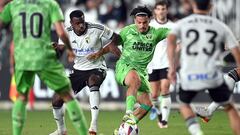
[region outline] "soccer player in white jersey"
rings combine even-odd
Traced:
[[[167,128],[168,126],[168,118],[170,113],[171,99],[169,88],[170,86],[170,82],[167,78],[167,72],[169,64],[168,63],[167,54],[166,49],[167,51],[167,44],[166,39],[164,39],[157,44],[153,57],[152,61],[148,64],[148,72],[149,80],[151,88],[151,98],[153,106],[152,110],[151,108],[150,119],[152,120],[156,118],[158,115],[158,126],[161,128]],[[174,23],[167,18],[169,3],[167,0],[162,0],[164,1],[159,1],[155,3],[154,9],[154,13],[155,15],[153,20],[151,20],[150,25],[156,28],[166,28],[170,29],[173,27]]]
[[[184,119],[185,119],[188,130],[191,135],[203,135],[203,132],[198,122],[195,114],[189,104],[199,91],[207,89],[212,100],[224,106],[225,110],[228,114],[230,121],[231,127],[235,135],[240,135],[240,118],[237,111],[233,105],[231,98],[231,90],[234,86],[234,81],[227,79],[223,78],[223,73],[217,65],[217,61],[220,55],[224,50],[224,42],[230,50],[234,57],[239,68],[240,64],[240,56],[239,45],[236,39],[231,31],[225,24],[214,18],[208,16],[211,6],[211,0],[191,0],[192,7],[193,5],[194,14],[187,17],[177,22],[167,38],[168,45],[167,50],[169,61],[169,66],[168,77],[172,83],[176,83],[176,65],[175,61],[176,56],[175,52],[176,46],[176,40],[180,39],[181,43],[180,62],[180,68],[179,72],[180,80],[180,85],[178,91],[178,100],[180,103],[180,111]]]
[[[86,86],[88,86],[90,90],[89,100],[90,104],[92,118],[89,130],[89,135],[97,135],[97,123],[99,111],[100,98],[100,94],[99,90],[100,86],[104,80],[106,75],[106,66],[105,61],[103,57],[94,60],[94,57],[96,57],[97,53],[107,53],[105,52],[99,52],[99,50],[103,50],[104,46],[102,43],[103,37],[111,43],[106,46],[116,44],[117,40],[117,35],[113,31],[102,25],[98,24],[93,24],[85,21],[83,12],[80,10],[75,10],[70,13],[71,26],[67,28],[67,32],[69,36],[73,50],[76,56],[74,61],[73,70],[69,78],[70,78],[74,93],[76,94],[80,91]],[[66,129],[64,121],[64,109],[62,108],[63,104],[63,100],[58,96],[60,95],[55,94],[52,101],[54,117],[56,121],[58,129],[54,132],[49,135],[66,135]],[[62,41],[59,41],[57,49],[61,48]],[[120,53],[120,49],[116,49],[118,52],[118,56]]]

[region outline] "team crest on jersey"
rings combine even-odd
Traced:
[[[89,43],[90,41],[90,37],[88,35],[85,39],[86,43]]]
[[[152,38],[152,34],[146,34],[146,36],[145,37],[149,40],[153,39]]]

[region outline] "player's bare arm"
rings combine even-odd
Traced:
[[[168,77],[172,83],[175,83],[176,81],[176,66],[175,61],[176,61],[175,57],[176,53],[175,55],[176,45],[177,47],[176,42],[176,36],[172,34],[170,34],[169,36],[168,34],[167,41],[168,45],[167,47],[167,51],[169,62],[169,66]]]
[[[98,51],[87,56],[87,59],[91,60],[95,60],[99,58],[105,54],[109,52],[113,53],[115,56],[120,57],[121,53],[120,49],[117,47],[118,43],[119,35],[115,33],[113,35],[112,41],[107,45],[103,48]]]
[[[62,22],[57,22],[53,25],[55,25],[56,31],[61,40],[63,41],[66,46],[67,49],[68,59],[70,62],[74,62],[73,61],[75,57],[75,54],[74,54],[71,46],[70,43],[68,36],[64,29],[63,24]]]

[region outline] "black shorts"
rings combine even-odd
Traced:
[[[231,98],[232,90],[229,90],[228,86],[224,83],[222,85],[216,88],[208,89],[209,95],[213,101],[217,102],[218,103],[225,103],[229,102],[230,96]],[[192,91],[188,90],[188,91],[182,89],[180,85],[180,89],[179,87],[177,98],[178,96],[178,101],[182,103],[190,104],[193,99],[197,94],[200,91]]]
[[[162,79],[167,79],[168,69],[169,68],[165,68],[161,69],[153,69],[152,73],[147,75],[149,76],[149,80],[150,82],[153,81],[158,81]]]
[[[94,74],[97,75],[99,75],[101,79],[100,82],[101,82],[99,86],[100,88],[100,86],[104,80],[106,76],[106,71],[104,69],[100,69],[84,70],[75,70],[74,68],[73,73],[71,73],[69,78],[71,82],[72,87],[75,94],[76,94],[80,91],[86,86],[90,86],[88,84],[89,77]]]

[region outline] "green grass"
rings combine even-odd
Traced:
[[[169,129],[159,129],[157,126],[156,121],[150,121],[148,116],[142,120],[139,124],[140,134],[143,135],[189,135],[185,126],[185,122],[177,111],[172,111],[169,121]],[[51,110],[47,111],[28,111],[27,116],[26,124],[23,131],[23,135],[47,135],[56,129],[55,121],[54,121]],[[229,124],[227,116],[224,112],[220,111],[215,113],[213,118],[210,122],[206,124],[201,122],[201,125],[206,135],[231,135],[232,133]],[[99,119],[99,135],[112,135],[112,131],[119,126],[121,119],[124,113],[120,111],[101,111]],[[12,135],[11,129],[12,131],[11,124],[11,111],[0,111],[0,135]],[[68,135],[77,135],[70,121],[66,115],[66,122],[68,130]],[[86,111],[85,114],[89,123],[90,116],[90,112]]]

